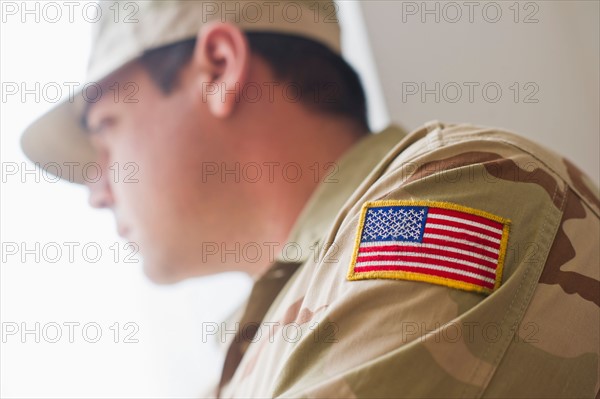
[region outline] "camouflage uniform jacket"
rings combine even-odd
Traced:
[[[599,397],[600,262],[599,257],[599,192],[572,163],[528,140],[498,129],[431,122],[407,135],[395,126],[361,141],[340,160],[335,174],[321,184],[298,220],[288,242],[298,245],[293,255],[282,255],[255,283],[228,352],[218,393],[222,397],[528,397]],[[381,246],[381,236],[393,235],[396,247]],[[417,225],[416,233],[403,231]],[[376,253],[364,252],[376,245]]]

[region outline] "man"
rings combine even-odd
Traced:
[[[594,397],[599,391],[600,278],[598,245],[599,205],[597,190],[573,164],[531,142],[502,130],[431,122],[407,135],[394,125],[379,134],[368,133],[364,95],[356,74],[340,57],[338,25],[330,20],[334,6],[328,1],[206,3],[171,1],[139,3],[138,24],[115,23],[108,12],[100,24],[90,63],[90,81],[96,80],[105,95],[90,101],[85,91],[34,123],[23,135],[23,148],[30,158],[44,167],[52,162],[76,167],[69,180],[89,185],[91,205],[113,209],[122,235],[139,244],[146,273],[154,282],[165,283],[230,270],[244,270],[256,278],[254,288],[234,324],[238,331],[228,347],[221,380],[214,393],[220,397],[424,397],[561,396]],[[102,176],[90,178],[85,165],[99,164]],[[133,179],[119,178],[111,171],[129,168]]]

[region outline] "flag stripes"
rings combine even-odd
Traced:
[[[364,278],[397,278],[430,282],[489,293],[499,286],[502,266],[508,233],[508,221],[491,214],[452,204],[436,203],[382,201],[373,203],[367,203],[363,209],[354,256],[348,278],[352,280]]]

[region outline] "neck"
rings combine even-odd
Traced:
[[[277,252],[285,242],[300,213],[315,190],[321,182],[335,171],[336,162],[355,144],[366,134],[352,122],[339,117],[316,114],[296,104],[294,109],[270,113],[267,125],[263,124],[252,132],[250,142],[244,152],[251,155],[264,165],[270,165],[273,179],[262,179],[255,187],[256,194],[264,205],[257,215],[265,241],[280,243],[276,248]],[[269,264],[256,265],[256,270],[250,271],[251,274],[260,274]]]

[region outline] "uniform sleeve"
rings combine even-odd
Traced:
[[[323,309],[306,325],[304,337],[296,344],[275,381],[274,397],[467,397],[529,395],[540,397],[594,397],[598,391],[599,330],[600,319],[597,191],[586,197],[571,181],[560,176],[569,165],[544,150],[535,151],[511,137],[491,133],[476,136],[439,132],[396,158],[352,199],[336,232],[329,237],[324,255],[308,269],[313,275],[298,309]],[[486,229],[499,229],[497,258],[484,251],[488,268],[501,267],[500,273],[491,273],[482,281],[481,273],[468,271],[482,263],[471,257],[479,241],[467,242],[472,235],[487,240]],[[402,231],[410,215],[399,221],[398,212],[417,213],[423,209],[435,216],[436,227],[429,229],[435,240],[423,247],[423,231],[415,233]],[[404,240],[385,238],[392,230]],[[373,256],[366,257],[360,248],[372,249]],[[561,171],[549,166],[560,162]],[[390,244],[381,246],[377,237]],[[465,225],[477,227],[465,232]]]

